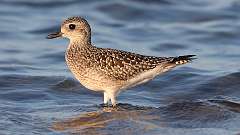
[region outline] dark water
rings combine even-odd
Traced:
[[[72,0],[67,1],[61,0],[0,0],[0,106],[0,135],[30,134],[85,134],[89,135],[98,134],[105,135],[109,134],[122,135],[130,134],[169,135],[235,135],[240,134],[240,35],[240,0],[234,0],[149,0],[107,0],[103,1],[97,0],[86,1]],[[149,55],[164,56],[172,56],[188,54],[196,54],[199,58],[192,63],[182,66],[145,84],[124,92],[118,97],[119,107],[115,109],[102,107],[102,94],[89,91],[81,86],[73,77],[64,62],[64,52],[67,46],[67,40],[45,40],[46,35],[51,32],[57,31],[62,20],[73,15],[79,15],[85,17],[92,26],[93,34],[93,41],[96,46],[115,48]]]

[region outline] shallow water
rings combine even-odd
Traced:
[[[125,0],[121,1],[113,0],[100,1],[96,0],[86,1],[73,0],[69,1],[59,0],[45,0],[41,1],[33,0],[0,0],[0,7],[0,117],[0,134],[6,135],[21,134],[92,134],[118,134],[122,135],[131,134],[162,134],[171,135],[176,134],[213,135],[240,134],[240,44],[240,13],[240,2],[236,0],[220,0],[216,1],[208,0],[197,1],[189,0]],[[89,91],[76,81],[66,66],[64,60],[64,52],[68,43],[67,39],[55,40],[45,40],[47,34],[58,30],[62,20],[73,15],[84,16],[92,26],[94,45],[101,47],[109,47],[148,55],[165,56],[174,56],[188,54],[196,54],[198,58],[193,63],[182,66],[162,75],[147,83],[124,92],[118,97],[119,105],[116,109],[107,108],[102,105],[102,94]]]

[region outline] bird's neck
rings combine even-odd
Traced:
[[[68,48],[69,49],[74,49],[74,48],[78,49],[76,48],[81,49],[82,47],[82,49],[91,47],[92,45],[91,46],[91,41],[89,40],[70,40],[70,42]]]
[[[70,45],[71,43],[82,44],[91,44],[91,39],[89,38],[78,36],[80,37],[74,37],[70,38]]]

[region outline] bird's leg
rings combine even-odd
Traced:
[[[108,103],[110,99],[110,97],[109,97],[107,92],[104,92],[104,104],[107,105],[108,105]]]
[[[109,92],[109,96],[111,100],[112,106],[115,107],[117,106],[116,95],[116,93],[115,92],[111,92],[110,94]]]

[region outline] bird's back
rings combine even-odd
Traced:
[[[124,51],[107,48],[101,48],[93,47],[94,53],[91,58],[92,58],[92,62],[95,63],[95,68],[99,70],[105,74],[111,77],[119,80],[123,80],[125,81],[131,79],[140,74],[147,71],[155,68],[158,66],[163,66],[171,60],[174,58],[172,57],[160,57],[146,56],[138,54],[128,52]]]

